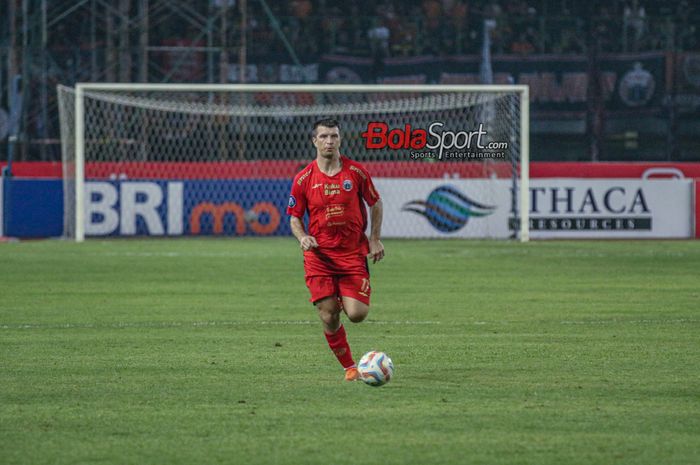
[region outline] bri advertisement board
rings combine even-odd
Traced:
[[[86,236],[139,235],[215,235],[248,236],[287,235],[291,234],[285,211],[291,180],[236,180],[162,181],[86,182],[86,223],[85,232]]]

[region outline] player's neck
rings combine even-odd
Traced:
[[[342,163],[339,152],[337,153],[331,158],[325,158],[321,156],[317,156],[317,165],[320,171],[328,176],[332,176],[340,172],[342,168]]]

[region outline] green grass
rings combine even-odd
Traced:
[[[342,371],[325,344],[314,309],[308,304],[299,249],[291,239],[91,241],[81,244],[53,241],[0,244],[0,464],[202,464],[213,463],[338,464],[697,464],[700,451],[700,242],[554,242],[386,241],[387,259],[372,268],[373,303],[369,321],[356,325],[345,323],[355,356],[374,348],[386,351],[395,361],[395,379],[382,389],[341,381]]]

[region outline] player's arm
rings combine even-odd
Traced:
[[[307,210],[307,201],[305,191],[308,184],[304,184],[304,179],[308,179],[310,173],[310,169],[306,169],[295,176],[292,186],[287,209],[287,214],[290,215],[290,227],[292,234],[296,237],[300,244],[302,250],[306,251],[319,246],[316,239],[306,233],[302,219]]]
[[[290,226],[292,233],[297,239],[300,243],[300,247],[305,251],[309,250],[313,248],[318,247],[318,244],[315,237],[308,235],[305,230],[304,225],[301,219],[295,216],[290,216]]]
[[[383,218],[383,207],[382,200],[378,199],[370,208],[371,228],[369,240],[370,256],[375,263],[381,260],[385,254],[383,245],[381,241],[381,229]]]

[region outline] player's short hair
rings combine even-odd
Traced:
[[[319,120],[314,123],[313,128],[311,133],[312,137],[315,137],[317,133],[317,128],[320,126],[331,128],[337,127],[340,131],[340,125],[338,121],[332,118],[325,118]]]

